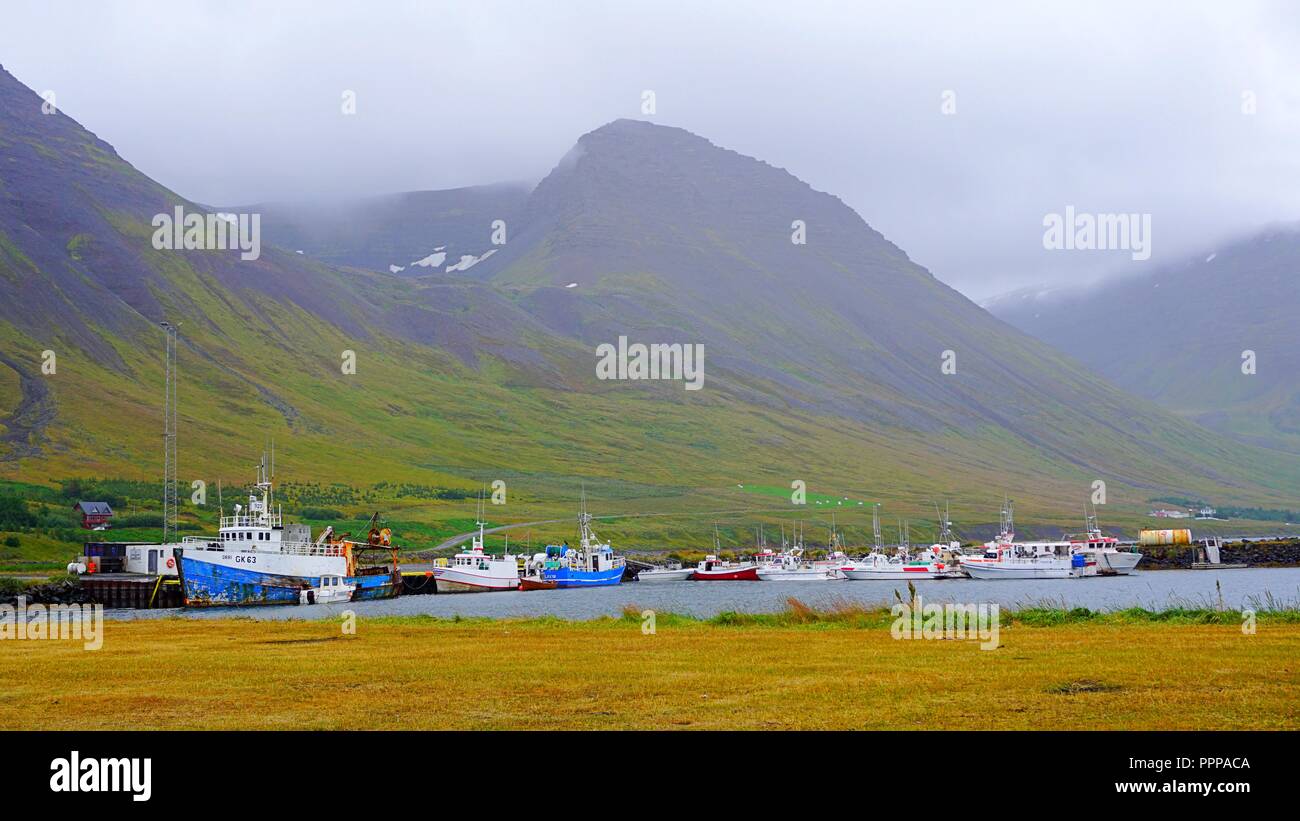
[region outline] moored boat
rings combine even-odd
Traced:
[[[561,545],[548,545],[544,553],[535,554],[525,565],[525,577],[544,582],[553,582],[557,588],[580,588],[617,585],[621,583],[626,568],[624,557],[615,555],[610,545],[599,540],[591,527],[593,517],[587,512],[584,493],[582,508],[578,518],[579,528],[579,544],[576,549],[566,543]]]
[[[820,566],[803,562],[803,546],[797,545],[777,553],[758,554],[757,577],[763,581],[821,581],[830,580],[838,577],[840,562],[824,563]]]
[[[1017,542],[998,547],[977,561],[962,560],[962,568],[971,578],[984,580],[1005,579],[1063,579],[1083,576],[1084,558],[1073,554],[1070,542]]]
[[[172,550],[186,607],[292,604],[389,598],[399,595],[401,578],[389,532],[373,519],[366,544],[335,537],[332,527],[325,529],[313,542],[309,525],[284,523],[282,513],[274,508],[271,478],[265,456],[258,466],[257,481],[245,507],[237,503],[232,516],[221,515],[216,537],[186,537]],[[376,555],[388,554],[385,560],[371,558]]]
[[[635,578],[641,582],[649,582],[653,583],[688,580],[694,571],[691,567],[657,567],[645,570],[641,570]]]
[[[1102,576],[1125,575],[1131,574],[1143,557],[1142,553],[1132,550],[1122,549],[1117,538],[1104,535],[1098,525],[1095,511],[1090,514],[1085,510],[1086,534],[1071,540],[1073,552],[1084,557],[1084,576]]]
[[[300,592],[300,604],[320,604],[350,601],[352,595],[356,588],[354,584],[349,584],[343,577],[327,575],[321,577],[319,586]]]
[[[518,560],[507,552],[497,555],[484,552],[484,524],[481,509],[477,520],[479,533],[473,537],[470,550],[455,555],[448,567],[435,575],[436,593],[494,592],[519,589],[520,585]]]
[[[558,585],[556,581],[550,581],[532,576],[524,576],[520,578],[519,590],[552,590],[557,589]]]
[[[691,574],[690,579],[694,581],[759,581],[758,566],[754,564],[736,564],[711,554],[701,560]]]
[[[957,575],[956,569],[942,560],[932,547],[922,551],[914,558],[901,553],[892,557],[876,551],[844,568],[842,571],[845,577],[851,580],[888,580],[949,578]]]

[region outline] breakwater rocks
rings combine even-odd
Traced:
[[[23,596],[28,604],[82,604],[94,602],[94,597],[82,587],[79,581],[67,579],[60,579],[54,581],[26,586],[19,591],[16,587],[6,587],[0,591],[0,604],[16,605],[19,595]]]
[[[1220,561],[1225,564],[1241,563],[1253,567],[1285,567],[1300,566],[1300,539],[1251,542],[1239,542],[1225,543],[1220,552]],[[1189,568],[1198,558],[1196,544],[1191,545],[1138,547],[1145,555],[1138,569],[1142,570],[1171,569]]]

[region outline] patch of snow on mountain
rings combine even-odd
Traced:
[[[436,251],[425,258],[409,263],[413,266],[417,266],[435,268],[441,265],[446,260],[446,253]]]
[[[477,257],[473,255],[462,255],[457,263],[448,266],[445,270],[448,273],[459,271],[465,271],[494,254],[497,249],[491,249]]]

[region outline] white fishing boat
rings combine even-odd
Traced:
[[[1017,542],[995,547],[977,561],[962,560],[961,566],[971,578],[984,580],[1005,579],[1063,579],[1083,576],[1083,557],[1074,555],[1071,542],[1066,541],[1052,542]]]
[[[357,585],[349,583],[343,576],[325,575],[320,578],[319,583],[316,587],[301,591],[299,598],[301,604],[323,604],[350,601]]]
[[[506,552],[500,555],[487,554],[484,550],[484,526],[481,499],[478,520],[479,533],[473,537],[470,549],[455,555],[449,565],[434,577],[437,593],[491,592],[519,589],[520,583],[518,559]]]
[[[892,556],[876,551],[861,559],[854,562],[842,571],[846,578],[852,580],[889,580],[950,578],[957,574],[956,568],[942,560],[935,548],[927,548],[914,557],[902,553]]]
[[[1004,500],[1004,504],[1000,512],[1000,526],[998,535],[992,540],[984,543],[980,552],[975,554],[958,556],[958,564],[962,570],[968,572],[968,567],[972,565],[986,564],[998,561],[1004,552],[1009,550],[1015,539],[1013,505],[1012,500]]]
[[[806,564],[803,560],[803,548],[796,546],[773,556],[765,563],[758,564],[757,577],[763,581],[824,581],[837,578],[839,571],[837,566]]]
[[[782,549],[779,553],[768,549],[760,534],[762,547],[755,557],[758,579],[764,581],[824,581],[838,578],[838,566],[843,560],[838,561],[807,562],[804,558],[805,553],[801,533],[795,537],[795,543],[791,545],[786,543],[783,528],[782,537]]]
[[[694,567],[657,567],[640,571],[636,577],[638,581],[652,583],[689,580],[691,576],[695,571]]]
[[[952,525],[946,512],[940,513],[939,541],[911,556],[911,539],[907,522],[899,522],[898,529],[900,540],[897,553],[892,556],[886,555],[880,547],[880,516],[872,516],[872,528],[875,532],[876,546],[870,553],[844,569],[844,577],[856,582],[869,581],[876,579],[883,581],[898,581],[902,579],[953,578],[963,574],[951,558],[959,552],[962,543],[952,541]],[[939,513],[939,504],[934,507]]]
[[[1084,576],[1102,576],[1125,575],[1131,574],[1144,555],[1134,550],[1128,550],[1121,547],[1117,538],[1104,535],[1098,526],[1095,510],[1090,514],[1085,508],[1086,535],[1071,540],[1074,552],[1085,557]]]

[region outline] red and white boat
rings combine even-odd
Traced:
[[[729,561],[719,559],[716,555],[709,555],[699,562],[695,570],[690,577],[693,581],[736,581],[740,580],[759,581],[757,564],[736,564]]]

